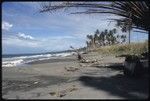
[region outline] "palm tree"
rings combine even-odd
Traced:
[[[113,33],[113,38],[112,40],[113,44],[117,42],[117,40],[116,36],[114,36],[115,33],[116,35],[117,31],[114,27],[114,29],[112,29]]]
[[[95,48],[95,40],[93,36],[91,35],[87,35],[87,38],[90,40],[91,44],[92,47]]]
[[[109,19],[115,21],[116,21],[122,24],[120,25],[126,25],[128,21],[131,25],[130,24],[131,28],[140,29],[140,30],[149,31],[150,26],[149,15],[149,11],[150,1],[115,1],[113,2],[106,2],[108,3],[100,2],[70,2],[54,3],[50,3],[42,4],[41,7],[40,12],[50,12],[62,9],[73,8],[83,8],[86,10],[84,11],[83,10],[81,11],[71,12],[71,14],[93,14],[98,13],[111,14],[116,15],[121,17],[123,18],[113,19]],[[125,26],[122,30],[126,29],[126,27]],[[131,20],[131,24],[130,22]]]
[[[117,40],[116,39],[115,35],[116,33],[116,29],[114,29],[107,31],[108,30],[103,31],[105,32],[107,43],[110,44],[108,45],[115,44]]]
[[[126,35],[122,35],[120,36],[122,40],[122,42],[123,44],[126,40]]]
[[[105,44],[105,34],[103,30],[99,35],[98,39],[101,46],[104,46]]]
[[[110,33],[108,32],[109,33],[105,33],[106,37],[106,39],[109,46],[110,43]]]
[[[104,45],[110,44],[109,43],[109,34],[107,29],[104,30],[103,39]]]
[[[100,46],[104,45],[103,44],[102,39],[102,34],[104,32],[101,32],[100,34],[99,32],[98,41]]]
[[[117,32],[117,30],[115,28],[112,30],[115,35]]]
[[[89,42],[87,40],[86,43],[87,47],[89,47]]]
[[[117,39],[116,38],[118,45],[120,42],[120,35],[117,35],[116,37]]]
[[[94,38],[95,47],[98,43],[98,37],[99,33],[100,33],[98,29],[95,31]]]
[[[121,27],[122,32],[129,32],[128,37],[128,42],[130,45],[130,34],[132,27],[132,20],[130,19],[123,19],[126,21],[123,23],[119,20],[118,20],[116,25],[119,27]]]
[[[95,34],[99,35],[97,34],[100,34],[99,30],[97,29],[95,33]]]
[[[86,41],[86,46],[87,44],[86,50],[88,51],[90,47],[90,42]]]

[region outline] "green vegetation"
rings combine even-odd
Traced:
[[[71,12],[71,14],[110,14],[118,16],[120,16],[119,18],[115,19],[110,19],[108,20],[115,21],[117,26],[121,28],[122,32],[129,32],[129,43],[130,43],[130,33],[131,29],[135,32],[139,32],[146,33],[148,32],[150,27],[149,16],[149,1],[124,1],[126,2],[119,1],[115,1],[113,2],[104,3],[102,2],[69,2],[53,3],[49,3],[41,4],[41,9],[38,11],[41,13],[46,12],[50,12],[50,13],[58,11],[62,9],[63,11],[65,7],[65,11],[66,10],[70,8],[77,8],[77,11]],[[125,54],[138,55],[144,52],[148,52],[148,41],[144,43],[135,43],[127,44],[123,44],[126,40],[126,36],[117,36],[113,34],[117,33],[113,30],[107,31],[109,30],[107,30],[100,32],[97,29],[94,35],[89,35],[87,36],[88,40],[86,43],[87,43],[87,51],[97,51],[103,54]],[[119,39],[119,42],[118,41],[117,39]],[[117,43],[121,43],[121,44],[119,44]]]
[[[99,47],[106,46],[115,45],[121,43],[121,44],[125,42],[126,40],[126,35],[118,35],[120,34],[116,35],[117,33],[116,29],[109,30],[105,29],[105,30],[101,32],[97,29],[94,34],[95,35],[87,35],[87,39],[89,40],[86,41],[87,47],[88,50],[95,49]]]
[[[141,53],[148,52],[148,41],[146,41],[142,43],[134,43],[121,45],[117,44],[119,45],[106,46],[98,48],[92,51],[100,52],[98,53],[102,54],[115,55],[127,54],[132,55],[140,55]]]

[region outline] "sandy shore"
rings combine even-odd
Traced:
[[[100,54],[96,53],[92,53],[88,54],[84,54],[84,58],[91,60],[95,59],[99,62],[91,63],[80,63],[77,61],[75,56],[72,56],[50,60],[42,61],[35,62],[27,65],[16,67],[2,67],[2,98],[5,99],[144,99],[148,98],[149,93],[148,92],[149,86],[148,81],[148,77],[142,77],[137,79],[135,78],[130,78],[123,75],[122,68],[122,64],[124,60],[124,58],[117,58],[113,56],[101,56]],[[70,71],[65,68],[70,68],[76,68],[76,70],[74,71]]]

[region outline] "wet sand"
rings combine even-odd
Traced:
[[[103,56],[97,53],[92,53],[88,54],[83,55],[85,59],[91,60],[95,59],[99,62],[91,63],[80,63],[77,61],[75,56],[61,57],[57,59],[41,60],[43,61],[34,62],[23,66],[13,67],[2,67],[2,98],[5,99],[144,99],[148,98],[149,93],[148,92],[149,87],[148,84],[148,77],[134,78],[130,78],[123,75],[123,69],[122,71],[124,58],[117,58],[113,56]],[[68,71],[64,68],[69,68],[67,67],[77,68],[77,70],[73,71]]]

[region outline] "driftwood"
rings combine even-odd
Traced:
[[[84,59],[80,52],[76,49],[71,46],[70,47],[71,49],[72,47],[73,51],[74,49],[77,54],[77,59],[82,63],[93,63],[98,61],[96,60],[91,60],[93,61],[85,59]]]
[[[77,59],[80,61],[84,59],[81,55],[81,53],[76,49],[71,46],[70,47],[71,49],[72,47],[73,51],[74,49],[77,54]]]

